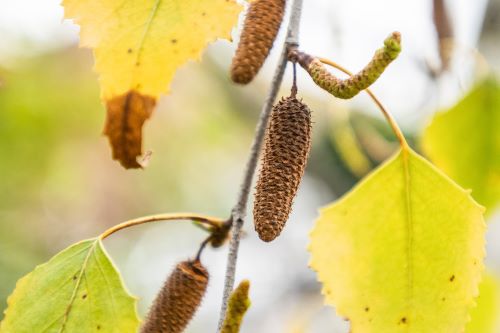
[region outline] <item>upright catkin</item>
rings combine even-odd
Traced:
[[[181,333],[185,328],[195,313],[205,293],[208,284],[209,274],[200,261],[185,261],[178,264],[165,283],[156,298],[141,329],[141,333]]]
[[[311,112],[307,106],[292,95],[279,101],[273,108],[270,121],[266,133],[264,149],[259,177],[256,188],[253,213],[255,228],[260,238],[267,242],[274,240],[281,232],[289,216],[292,204],[304,172],[310,148],[311,124]]]
[[[250,4],[244,24],[239,43],[231,64],[230,73],[233,82],[241,84],[247,84],[252,80],[261,68],[271,49],[280,27],[284,15],[286,0],[254,0]]]
[[[250,282],[244,279],[232,293],[228,301],[228,305],[225,317],[221,331],[221,333],[239,333],[242,322],[244,316],[251,304],[249,297],[249,292]]]

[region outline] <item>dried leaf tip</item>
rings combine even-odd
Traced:
[[[201,302],[206,290],[208,284],[209,276],[208,272],[200,261],[185,261],[178,264],[163,286],[156,298],[141,329],[141,333],[181,333],[185,328],[194,315]]]
[[[310,148],[311,132],[311,112],[306,104],[291,96],[283,99],[273,107],[269,124],[265,136],[265,144],[262,157],[260,174],[257,183],[253,210],[255,229],[261,239],[267,242],[274,240],[281,232],[290,214],[292,205],[305,169]]]
[[[286,0],[256,0],[251,2],[245,19],[243,28],[238,46],[230,68],[230,74],[233,82],[241,84],[247,84],[254,78],[262,66],[270,51],[280,28],[284,13]]]
[[[240,329],[243,318],[246,312],[251,304],[249,297],[249,292],[250,282],[247,280],[242,280],[238,286],[232,293],[228,302],[228,309],[227,309],[221,333],[238,333]]]
[[[118,160],[123,167],[128,168],[140,168],[143,166],[137,161],[137,157],[142,154],[142,128],[144,123],[150,116],[156,103],[156,99],[150,96],[144,95],[134,90],[106,101],[107,114],[104,133],[108,137],[112,150],[112,155],[114,160]]]

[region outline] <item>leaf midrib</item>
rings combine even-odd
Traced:
[[[144,46],[145,41],[149,32],[151,28],[151,26],[160,6],[162,0],[156,0],[152,8],[149,16],[146,22],[146,24],[142,35],[140,40],[139,41],[137,49],[137,53],[134,64],[137,66],[137,64],[140,64],[140,57],[141,57]]]
[[[411,312],[413,304],[413,281],[414,277],[413,266],[413,220],[411,200],[411,178],[409,161],[411,152],[409,148],[403,147],[401,151],[401,155],[403,164],[404,180],[404,187],[406,219],[406,230],[407,234],[406,243],[407,272],[407,306],[408,316],[411,320],[413,317]],[[406,331],[409,331],[409,325],[406,325]]]
[[[64,330],[69,317],[70,312],[74,302],[79,288],[82,280],[82,278],[88,263],[90,257],[95,250],[96,246],[97,245],[99,240],[97,238],[91,246],[90,245],[89,251],[85,258],[76,281],[75,287],[74,287],[72,295],[69,301],[69,303],[64,314],[64,316],[59,333],[62,333]]]

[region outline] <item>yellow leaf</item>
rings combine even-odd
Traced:
[[[457,104],[448,111],[436,114],[431,123],[425,131],[422,141],[422,146],[424,151],[434,163],[462,186],[472,189],[472,195],[478,202],[486,207],[489,216],[500,203],[500,85],[496,79],[490,77],[479,84]]]
[[[167,92],[171,81],[177,69],[189,60],[197,60],[208,43],[218,38],[230,38],[230,31],[236,23],[241,7],[234,0],[63,0],[66,18],[73,19],[80,27],[80,45],[94,49],[95,69],[99,74],[102,98],[108,105],[108,113],[110,108],[109,103],[116,107],[116,98],[133,94],[138,102],[141,97],[150,109],[139,108],[142,113],[138,122],[134,120],[135,128],[129,129],[127,117],[134,114],[135,110],[125,102],[121,103],[121,117],[108,117],[108,122],[115,122],[114,118],[123,118],[122,122],[114,126],[122,131],[109,136],[116,158],[120,160],[125,167],[141,167],[135,160],[137,150],[141,153],[141,137],[136,138],[131,148],[121,147],[134,135],[130,132],[136,132],[150,113],[156,99],[163,93]]]
[[[462,332],[468,319],[470,309],[478,292],[478,286],[483,268],[485,223],[483,217],[483,209],[462,189],[420,156],[411,150],[402,150],[370,175],[339,201],[322,209],[311,235],[310,251],[312,256],[310,265],[318,274],[327,303],[336,307],[339,314],[350,320],[353,333],[430,332]]]
[[[479,295],[477,299],[476,298],[477,306],[471,310],[471,321],[467,324],[465,332],[468,333],[496,333],[500,332],[500,280],[499,276],[494,274],[491,272],[486,272],[483,276],[483,278],[479,287]]]

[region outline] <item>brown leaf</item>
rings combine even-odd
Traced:
[[[106,102],[107,112],[107,116],[104,131],[104,133],[108,138],[112,148],[113,159],[118,160],[123,167],[128,168],[141,168],[141,164],[137,162],[137,157],[142,154],[142,127],[146,119],[150,117],[156,101],[153,97],[143,95],[137,92],[132,90],[123,95],[114,98]]]

